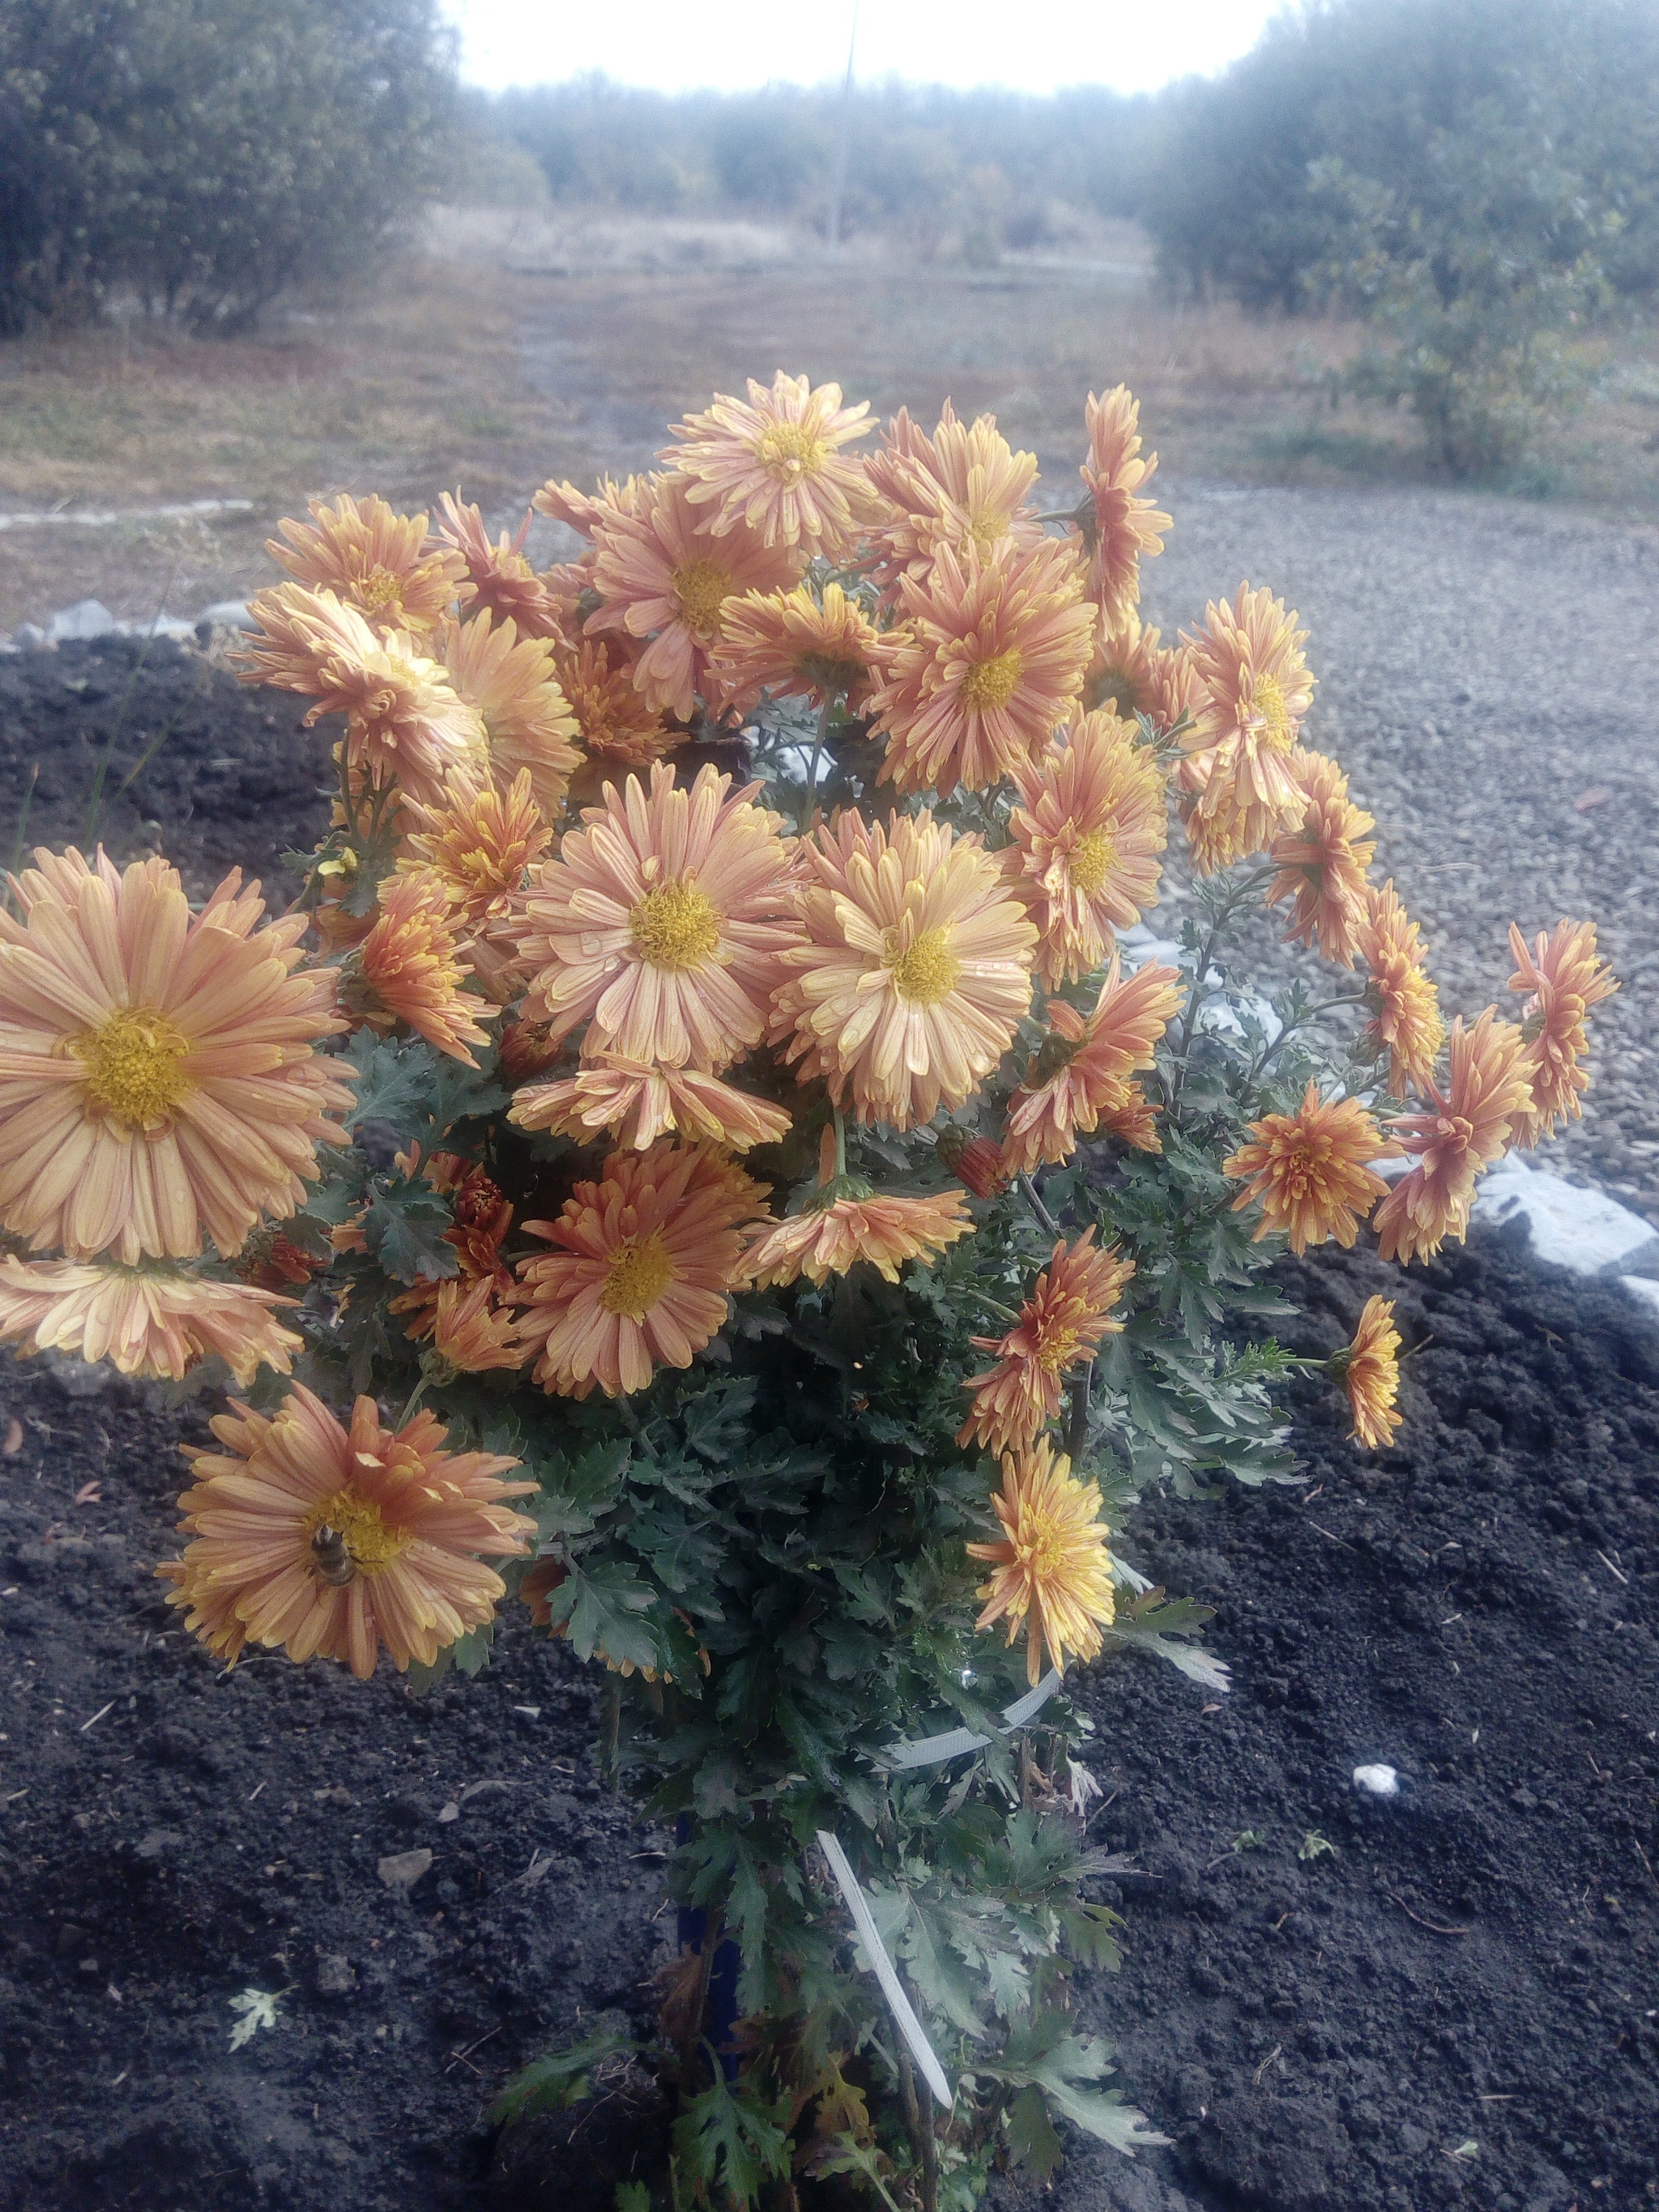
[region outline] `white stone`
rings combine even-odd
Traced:
[[[114,633],[117,626],[114,617],[98,600],[88,599],[52,614],[48,620],[47,635],[52,643],[92,640]]]
[[[1623,1274],[1619,1279],[1626,1289],[1641,1306],[1647,1310],[1655,1319],[1659,1319],[1659,1279],[1632,1274]]]
[[[197,628],[196,622],[183,617],[161,614],[150,620],[118,623],[116,627],[124,635],[139,637],[194,638]]]
[[[1366,1764],[1355,1767],[1352,1777],[1355,1785],[1367,1793],[1382,1797],[1393,1797],[1400,1795],[1400,1782],[1396,1769],[1386,1764]]]
[[[35,651],[47,649],[53,642],[45,629],[33,623],[26,623],[19,626],[13,636],[13,643],[19,651]]]
[[[217,602],[204,610],[197,618],[197,626],[205,625],[250,631],[257,627],[246,603],[236,601]]]
[[[1513,1153],[1493,1168],[1478,1186],[1473,1219],[1495,1225],[1524,1216],[1533,1249],[1538,1258],[1586,1275],[1615,1275],[1659,1278],[1659,1237],[1650,1224],[1600,1190],[1582,1188],[1550,1172],[1529,1167]]]

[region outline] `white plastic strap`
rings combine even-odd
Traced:
[[[881,1756],[885,1764],[896,1771],[930,1765],[988,1746],[993,1739],[964,1727],[922,1739],[902,1741],[886,1747]],[[1061,1674],[1052,1668],[1039,1684],[1003,1711],[1004,1726],[1012,1730],[1029,1722],[1061,1685]]]
[[[953,2103],[953,2094],[881,1939],[860,1885],[839,1842],[830,1831],[818,1831],[817,1838],[834,1875],[896,2023],[935,2100],[948,2112]]]

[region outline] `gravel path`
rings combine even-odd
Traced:
[[[1540,1164],[1600,1181],[1659,1222],[1659,1024],[1651,1010],[1659,973],[1659,533],[1496,500],[1427,492],[1253,489],[1158,479],[1176,522],[1164,556],[1146,570],[1146,617],[1164,626],[1166,641],[1242,579],[1270,586],[1301,614],[1320,684],[1308,734],[1344,763],[1356,798],[1377,817],[1379,859],[1424,925],[1446,1008],[1472,1013],[1507,993],[1509,921],[1531,934],[1565,916],[1591,918],[1625,988],[1597,1013],[1593,1086],[1583,1123],[1550,1148]]]

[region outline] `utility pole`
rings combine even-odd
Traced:
[[[830,258],[836,258],[840,249],[842,216],[848,162],[851,109],[860,0],[854,0],[851,29],[839,125],[827,229],[827,246]]]

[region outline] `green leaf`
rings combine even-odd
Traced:
[[[750,2205],[764,2182],[788,2178],[792,2145],[782,2124],[789,2116],[790,2101],[787,2094],[775,2105],[762,2103],[747,2081],[729,2086],[718,2072],[714,2085],[685,2105],[673,2128],[674,2152],[682,2169],[705,2198],[718,2187],[725,2200],[735,2205]]]
[[[1004,2124],[1014,2163],[1029,2168],[1041,2183],[1048,2181],[1063,2163],[1063,2149],[1054,2129],[1043,2094],[1035,2084],[1029,2084],[1019,2091],[1005,2112]]]
[[[641,1668],[658,1667],[662,1655],[659,1637],[647,1617],[656,1604],[655,1593],[621,1559],[602,1559],[589,1566],[572,1561],[566,1580],[550,1595],[550,1625],[555,1630],[567,1623],[572,1648],[583,1661],[597,1654],[617,1667],[627,1661]]]
[[[459,1257],[454,1247],[445,1241],[444,1233],[453,1223],[451,1210],[441,1195],[414,1184],[400,1184],[390,1192],[375,1188],[361,1224],[366,1243],[385,1273],[401,1283],[453,1278],[459,1273]]]
[[[493,2126],[540,2111],[556,2112],[580,2100],[589,2094],[591,2070],[605,2060],[637,2047],[620,2027],[605,2027],[563,2049],[532,2062],[508,2081],[489,2110],[488,2119]]]
[[[550,1461],[532,1463],[528,1470],[538,1482],[538,1493],[531,1503],[544,1540],[586,1534],[592,1530],[600,1516],[616,1504],[629,1467],[630,1446],[625,1438],[597,1444],[572,1460],[560,1454]]]
[[[614,2212],[652,2212],[651,2192],[646,2184],[632,2181],[617,2183],[614,2198]]]
[[[435,1078],[438,1056],[422,1040],[392,1041],[378,1039],[367,1027],[356,1032],[346,1052],[340,1056],[356,1073],[356,1101],[343,1118],[348,1129],[370,1121],[386,1123],[404,1140],[422,1132],[430,1122],[426,1106]]]
[[[1129,2156],[1138,2149],[1166,2144],[1170,2139],[1150,2130],[1143,2114],[1125,2105],[1117,2091],[1100,2091],[1091,2086],[1111,2071],[1109,2046],[1097,2039],[1081,2039],[1070,2033],[1066,2015],[1051,2010],[1036,2014],[1013,2027],[1001,2056],[993,2061],[975,2057],[974,2070],[1018,2090],[1039,2089],[1054,2111]]]

